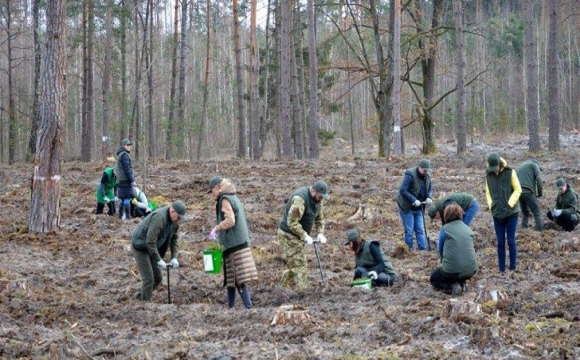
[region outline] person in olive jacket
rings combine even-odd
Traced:
[[[366,240],[361,236],[358,229],[353,229],[347,232],[347,241],[344,245],[348,245],[353,252],[355,257],[355,267],[354,279],[365,277],[370,278],[374,286],[392,286],[396,279],[396,273],[391,263],[387,257],[378,241]]]
[[[179,267],[179,263],[177,259],[178,253],[178,237],[179,221],[185,217],[185,204],[179,200],[175,200],[171,206],[158,208],[145,218],[132,233],[132,251],[138,266],[142,281],[142,288],[135,293],[134,298],[139,300],[150,301],[153,292],[162,281],[162,275],[161,271],[166,269],[167,265],[163,258],[169,247],[171,254],[171,260],[170,265],[175,269]]]
[[[534,159],[523,163],[517,169],[516,173],[522,189],[522,193],[519,199],[523,217],[521,224],[522,228],[527,228],[530,214],[530,211],[533,215],[535,220],[535,231],[543,231],[543,221],[541,215],[540,208],[538,204],[537,198],[541,198],[543,194],[543,182],[541,176],[541,169],[537,160]]]
[[[562,177],[556,180],[556,185],[559,191],[556,201],[556,207],[547,213],[548,218],[564,228],[565,231],[573,231],[579,222],[580,216],[580,210],[578,202],[578,195]]]
[[[432,221],[441,219],[442,225],[445,225],[444,212],[445,208],[452,204],[456,204],[460,206],[464,212],[463,221],[469,227],[479,209],[479,205],[477,199],[472,194],[466,193],[453,193],[440,199],[433,205],[429,209],[428,213]],[[439,235],[441,236],[442,228]]]
[[[497,243],[498,263],[500,273],[505,273],[505,247],[506,237],[508,242],[510,262],[509,270],[516,270],[517,249],[515,237],[520,209],[519,200],[522,190],[515,170],[508,166],[506,161],[497,154],[493,153],[488,156],[487,163],[488,164],[486,176],[486,195],[488,206],[491,210],[496,234]]]
[[[478,266],[473,242],[474,238],[474,233],[462,220],[464,214],[462,208],[456,204],[452,204],[445,208],[444,216],[446,224],[442,227],[442,232],[439,237],[438,246],[438,251],[441,257],[442,266],[435,270],[430,277],[430,281],[435,289],[447,292],[451,292],[453,296],[461,295],[467,290],[465,282],[475,275]]]
[[[223,179],[219,176],[215,176],[210,179],[208,191],[216,201],[216,225],[208,236],[211,241],[217,238],[218,243],[224,250],[223,256],[224,268],[224,284],[227,288],[228,307],[233,308],[237,289],[246,309],[252,309],[252,303],[247,283],[258,278],[257,270],[251,250],[249,233],[243,204],[237,196],[235,185],[228,179]]]

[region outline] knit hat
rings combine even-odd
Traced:
[[[566,185],[566,183],[565,179],[561,178],[558,178],[556,182],[556,187],[559,188],[564,187],[562,186]]]
[[[347,232],[347,242],[343,245],[347,245],[351,242],[353,242],[355,241],[360,237],[360,233],[358,229],[354,228],[356,229],[352,229]]]
[[[488,156],[487,161],[488,166],[487,169],[488,172],[495,172],[500,169],[499,168],[500,161],[500,157],[497,153],[493,153]]]
[[[179,216],[180,219],[184,219],[185,215],[186,208],[184,203],[180,200],[177,200],[173,202],[172,207]]]
[[[219,185],[222,181],[223,180],[222,177],[216,175],[211,178],[209,182],[209,188],[207,192],[207,193],[211,193],[211,192],[214,187]]]
[[[326,183],[322,180],[319,180],[315,182],[313,188],[320,194],[321,194],[324,200],[328,200],[330,197],[328,193],[328,188]]]

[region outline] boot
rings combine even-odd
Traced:
[[[227,288],[228,308],[232,308],[234,307],[236,291],[234,287],[227,287]]]
[[[244,284],[242,284],[239,289],[240,295],[241,299],[242,298],[244,305],[247,309],[251,309],[252,307],[252,302],[250,297],[250,293],[248,287]]]
[[[463,290],[460,284],[458,283],[454,283],[452,286],[452,293],[451,295],[455,297],[457,296],[461,296],[463,294]]]

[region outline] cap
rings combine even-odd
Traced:
[[[436,206],[432,205],[428,210],[428,215],[431,217],[432,221],[435,217],[437,212],[437,210]]]
[[[556,187],[559,188],[564,187],[562,186],[566,185],[566,183],[565,179],[561,178],[558,178],[556,182]]]
[[[313,188],[320,194],[321,194],[324,200],[328,200],[330,197],[328,193],[328,188],[326,183],[322,180],[319,180],[315,182]]]
[[[220,184],[222,181],[223,180],[221,176],[217,176],[217,175],[211,178],[209,182],[209,188],[207,192],[207,193],[211,193],[212,189],[216,186]]]
[[[425,169],[430,170],[431,170],[430,161],[427,159],[421,159],[418,165],[419,166]]]
[[[132,145],[132,142],[127,138],[125,139],[123,139],[121,144],[123,145],[121,146]]]
[[[498,170],[499,169],[500,157],[497,153],[493,153],[489,155],[487,161],[488,166],[487,169],[488,172],[494,172]]]
[[[185,215],[186,208],[184,203],[180,200],[177,200],[172,203],[172,207],[179,216],[180,219],[184,219]]]
[[[352,229],[347,232],[347,240],[345,244],[343,245],[347,245],[351,242],[355,241],[360,237],[360,233],[358,229],[354,228],[356,229]]]

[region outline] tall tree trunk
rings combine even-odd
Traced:
[[[269,122],[269,84],[270,80],[269,76],[270,64],[270,24],[271,4],[271,0],[268,0],[266,20],[265,31],[265,57],[264,72],[265,70],[264,80],[263,113],[260,119],[259,134],[259,152],[258,154],[261,159],[263,152],[267,131],[265,128],[265,123]]]
[[[170,93],[169,108],[168,121],[166,133],[166,148],[165,159],[170,160],[173,155],[174,117],[176,101],[175,97],[176,95],[177,63],[178,36],[179,32],[179,0],[175,0],[174,13],[174,21],[173,28],[174,32],[173,37],[172,62],[171,69],[171,82]]]
[[[301,6],[300,1],[296,1],[295,25],[294,26],[296,34],[296,45],[298,53],[297,64],[297,68],[299,80],[298,86],[299,90],[300,111],[300,115],[302,122],[302,143],[304,158],[308,158],[308,145],[309,141],[308,125],[306,111],[306,95],[304,63],[303,41],[303,37],[301,13]]]
[[[205,136],[205,132],[207,112],[208,92],[209,79],[210,69],[210,49],[211,51],[210,45],[211,21],[210,13],[211,7],[210,0],[207,0],[206,5],[206,26],[207,30],[206,51],[205,72],[203,86],[203,97],[202,110],[200,122],[200,128],[197,146],[197,161],[200,161],[201,157],[201,153],[203,140]]]
[[[110,94],[111,60],[112,42],[113,33],[112,28],[112,14],[113,0],[107,0],[106,9],[106,23],[105,28],[106,28],[105,51],[104,67],[102,89],[102,109],[103,113],[102,132],[102,147],[101,156],[103,160],[108,156],[110,143],[108,127],[109,126],[110,106],[109,100]]]
[[[393,78],[393,111],[394,125],[393,129],[394,135],[394,151],[395,155],[403,155],[401,124],[401,75],[400,71],[401,67],[401,47],[400,42],[401,20],[401,0],[394,0],[393,15],[394,20],[393,29],[392,53],[393,61],[393,66],[392,70]]]
[[[62,159],[62,141],[65,123],[66,95],[65,71],[67,62],[66,51],[66,0],[52,0],[47,3],[46,18],[46,50],[44,63],[42,69],[42,92],[38,138],[34,160],[34,171],[32,180],[31,201],[29,220],[29,231],[46,233],[57,229],[60,225],[60,191],[61,181],[60,166]]]
[[[260,61],[258,43],[256,33],[257,0],[251,0],[251,20],[250,53],[251,74],[250,75],[250,109],[252,126],[251,133],[252,155],[254,160],[259,160],[261,156],[259,138],[260,130],[259,97],[259,77]]]
[[[139,154],[140,141],[139,137],[140,129],[140,113],[141,91],[141,71],[139,47],[139,0],[134,0],[134,35],[135,47],[134,54],[135,52],[134,63],[135,78],[134,91],[135,91],[132,112],[132,126],[129,127],[129,137],[134,139],[135,144],[134,148],[135,158],[138,158]],[[141,53],[143,53],[143,49],[141,49]]]
[[[535,0],[526,0],[526,22],[525,45],[526,77],[527,86],[526,91],[527,118],[529,137],[529,151],[539,151],[541,148],[538,121],[539,117],[538,104],[538,91],[536,41],[536,29],[534,25],[536,21],[535,16]]]
[[[548,58],[547,81],[549,83],[548,92],[549,122],[549,141],[548,146],[550,151],[560,151],[560,146],[559,132],[560,130],[560,117],[558,100],[558,56],[557,52],[558,32],[558,0],[548,0],[549,12],[549,23]]]
[[[317,84],[318,78],[317,59],[316,46],[316,36],[314,7],[313,0],[307,0],[308,28],[308,46],[309,56],[310,78],[310,110],[309,114],[310,118],[310,125],[309,132],[310,136],[309,157],[315,159],[319,157],[318,130],[317,108],[318,104],[317,94],[318,92]]]
[[[292,0],[282,0],[281,19],[281,59],[280,63],[281,73],[281,83],[280,87],[281,95],[281,101],[280,108],[281,116],[280,120],[283,127],[283,139],[282,144],[283,158],[293,158],[294,156],[292,137],[292,123],[290,113],[291,104],[290,101],[290,90],[291,74],[290,70],[292,65],[290,58],[291,54],[291,41],[292,13]]]
[[[180,129],[182,132],[183,136],[188,135],[191,137],[191,133],[185,131],[185,126],[186,120],[184,115],[185,113],[185,90],[186,70],[185,66],[187,46],[186,40],[187,36],[187,11],[188,1],[182,0],[181,5],[181,23],[180,46],[180,63],[179,78],[178,99],[177,114],[180,124]],[[185,138],[181,138],[179,142],[179,148],[184,150]],[[183,152],[181,156],[186,155]]]
[[[282,8],[281,0],[275,0],[275,59],[274,63],[276,64],[275,85],[273,89],[276,107],[275,125],[275,129],[274,133],[276,138],[276,154],[277,158],[281,158],[282,154],[282,132],[283,134],[281,119],[281,92],[280,88],[281,80],[281,74],[282,70],[280,66],[282,49],[281,48],[281,6]]]
[[[291,36],[290,41],[290,64],[291,86],[291,93],[292,115],[294,127],[294,148],[297,159],[304,159],[303,131],[302,124],[303,124],[301,104],[300,105],[298,82],[298,76],[296,56],[296,52],[297,36]],[[294,28],[294,32],[301,31],[300,27],[296,26]],[[298,25],[295,21],[295,25]],[[293,10],[294,6],[292,6]]]
[[[33,158],[36,151],[36,144],[40,113],[40,107],[39,100],[40,100],[41,52],[39,34],[39,6],[40,0],[33,0],[32,6],[33,20],[34,53],[35,54],[34,63],[34,94],[31,118],[31,128],[29,141],[27,161],[31,161]]]
[[[13,48],[12,41],[16,35],[12,33],[12,11],[10,5],[12,4],[8,0],[5,5],[6,11],[5,18],[6,16],[7,51],[8,59],[7,57],[8,87],[8,118],[9,126],[8,149],[8,158],[9,164],[13,164],[15,162],[17,129],[14,95],[13,72]]]
[[[121,64],[121,98],[120,102],[121,108],[121,130],[119,136],[119,142],[124,138],[128,137],[130,132],[131,122],[128,115],[127,86],[127,61],[126,57],[127,51],[126,52],[127,10],[126,0],[121,0],[122,14],[120,17],[120,42]]]
[[[467,143],[467,135],[465,111],[465,98],[464,85],[465,58],[463,26],[463,0],[453,0],[453,5],[456,33],[457,65],[457,154],[461,155],[465,154]]]
[[[85,6],[83,19],[85,22],[83,28],[85,36],[83,41],[84,45],[84,92],[83,107],[84,111],[82,125],[81,157],[83,161],[87,162],[91,160],[92,149],[94,133],[94,108],[93,104],[94,98],[93,73],[93,49],[94,27],[94,0],[85,0],[84,6]]]
[[[238,111],[237,115],[238,121],[238,147],[237,156],[243,158],[246,154],[246,128],[244,111],[243,100],[243,91],[241,53],[239,29],[239,17],[238,0],[233,0],[233,22],[235,58],[237,97],[237,105]]]
[[[153,0],[148,0],[149,12],[149,37],[148,62],[147,66],[148,72],[148,140],[147,144],[148,148],[148,155],[150,158],[154,158],[156,154],[156,138],[153,111],[153,97],[154,93],[153,74],[153,51],[154,47],[153,40]]]

